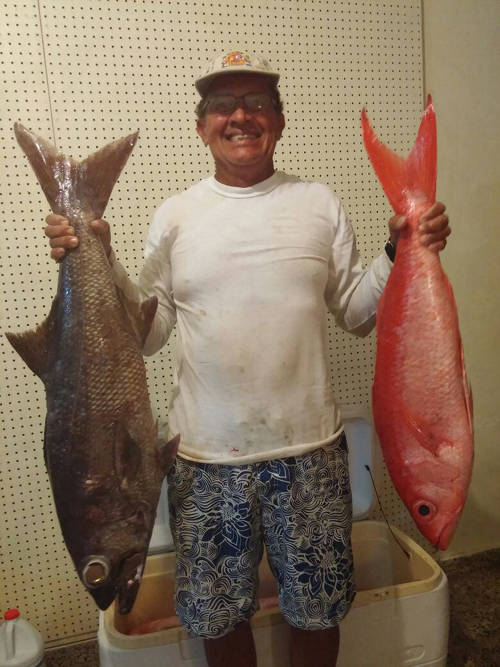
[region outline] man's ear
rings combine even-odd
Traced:
[[[205,146],[209,145],[208,144],[206,138],[205,127],[205,123],[203,118],[199,119],[197,119],[196,125],[196,129],[198,134],[201,138]]]
[[[286,124],[284,114],[281,113],[280,115],[279,126],[279,131],[278,140],[281,139],[282,134]]]

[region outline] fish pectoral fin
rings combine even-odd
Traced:
[[[116,287],[119,298],[127,314],[137,341],[142,349],[149,333],[157,310],[158,302],[158,298],[155,296],[148,298],[141,302],[138,302],[131,299],[118,287]]]
[[[430,422],[421,417],[413,414],[405,404],[397,400],[398,408],[398,412],[405,423],[421,446],[432,454],[433,456],[438,457],[440,448],[444,446],[448,446],[453,445],[451,441],[437,432],[435,426]]]
[[[472,389],[466,373],[464,353],[463,346],[460,341],[460,352],[462,368],[462,378],[464,393],[464,398],[470,433],[473,434],[473,402]]]
[[[167,441],[158,438],[158,450],[159,464],[161,469],[164,473],[166,475],[172,466],[177,453],[178,448],[180,441],[180,434],[176,434],[171,440]]]
[[[124,490],[128,488],[129,482],[137,476],[142,459],[142,452],[140,444],[130,435],[125,425],[121,423],[117,423],[115,427],[114,450],[115,466],[115,470],[119,483],[121,489]]]

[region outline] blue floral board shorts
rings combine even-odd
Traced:
[[[333,442],[304,455],[237,466],[197,463],[177,457],[168,477],[168,485],[171,527],[176,548],[177,562],[175,598],[177,616],[192,635],[207,638],[220,637],[234,629],[237,624],[250,618],[258,608],[258,569],[265,545],[271,569],[278,583],[280,609],[286,621],[293,626],[312,630],[329,628],[338,624],[348,611],[355,595],[351,541],[352,510],[346,438],[343,434]]]

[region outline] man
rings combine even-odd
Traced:
[[[177,321],[179,356],[169,417],[171,432],[182,434],[179,455],[168,479],[172,529],[177,551],[176,610],[189,632],[204,639],[208,665],[255,666],[256,660],[249,620],[257,608],[257,570],[264,542],[279,587],[280,607],[291,628],[291,666],[335,666],[339,639],[338,624],[348,611],[354,596],[351,544],[351,507],[346,444],[328,376],[326,308],[333,312],[340,327],[362,336],[373,328],[377,303],[392,265],[385,251],[365,271],[361,266],[353,232],[339,201],[325,185],[304,182],[274,170],[273,155],[285,125],[277,84],[279,78],[264,59],[234,52],[213,60],[196,83],[202,99],[197,108],[197,132],[214,157],[216,175],[165,201],[154,216],[147,241],[140,287],[133,286],[111,252],[109,226],[103,220],[92,223],[106,247],[117,283],[133,296],[157,294],[160,306],[143,351],[151,355],[163,346]],[[421,219],[421,242],[437,252],[444,247],[450,229],[443,204],[436,203]],[[52,258],[59,259],[79,242],[65,220],[53,214],[47,218]],[[393,249],[405,219],[395,217],[388,222]]]

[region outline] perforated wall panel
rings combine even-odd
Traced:
[[[116,253],[134,278],[141,266],[143,244],[152,212],[167,197],[211,173],[211,159],[195,133],[194,109],[197,99],[192,78],[211,55],[234,48],[265,54],[281,73],[287,127],[276,154],[276,167],[330,185],[342,199],[354,224],[362,256],[369,262],[383,247],[390,210],[363,151],[359,120],[362,107],[367,105],[372,122],[385,141],[404,154],[411,148],[422,109],[421,1],[249,0],[245,3],[165,0],[4,0],[1,4],[1,176],[2,240],[1,245],[2,331],[32,328],[46,317],[56,286],[57,267],[50,261],[42,228],[48,207],[31,170],[14,140],[12,125],[17,120],[79,159],[113,139],[139,129],[141,138],[114,191],[105,216],[112,224]],[[52,644],[70,641],[95,633],[98,613],[77,578],[62,542],[44,466],[42,448],[45,401],[42,383],[33,376],[2,336],[0,342],[2,369],[0,421],[2,436],[0,494],[4,510],[1,518],[0,607],[18,606]],[[338,401],[351,406],[368,404],[373,371],[374,335],[362,340],[346,335],[330,324],[330,368]],[[147,363],[152,400],[159,417],[166,418],[172,371],[171,344]],[[414,537],[418,537],[386,477],[382,483],[382,496],[390,519]]]

